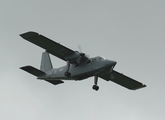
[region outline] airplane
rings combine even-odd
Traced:
[[[99,90],[98,82],[98,78],[101,78],[107,81],[111,81],[131,90],[134,90],[146,87],[146,85],[131,78],[126,76],[125,75],[114,70],[114,68],[117,63],[116,61],[106,59],[106,58],[99,56],[91,58],[90,58],[84,53],[77,51],[72,50],[38,33],[30,31],[19,35],[21,36],[21,37],[30,42],[46,50],[42,54],[40,70],[31,66],[26,66],[19,68],[35,76],[39,79],[44,80],[52,84],[57,85],[65,82],[61,81],[64,80],[73,80],[77,81],[89,78],[90,77],[94,76],[94,84],[92,88],[97,91]],[[66,61],[66,65],[59,68],[53,68],[49,54],[51,54],[65,61]]]

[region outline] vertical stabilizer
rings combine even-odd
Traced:
[[[41,63],[40,70],[44,72],[46,72],[52,69],[53,68],[52,65],[50,58],[49,53],[45,52],[42,53]]]

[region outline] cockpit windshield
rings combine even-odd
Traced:
[[[99,58],[97,59],[101,61],[102,60],[106,60],[106,58],[100,56],[96,57]]]
[[[106,58],[100,56],[96,56],[98,57],[91,58],[85,63],[88,64],[92,62],[93,64],[93,62],[106,60]]]

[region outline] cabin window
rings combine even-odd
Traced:
[[[92,62],[96,62],[97,61],[94,57],[92,60]]]
[[[91,60],[89,60],[85,63],[87,64],[91,63]]]

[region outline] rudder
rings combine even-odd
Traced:
[[[50,57],[48,52],[43,52],[42,54],[41,63],[40,70],[44,72],[49,71],[53,68]]]

